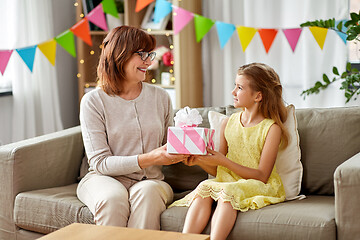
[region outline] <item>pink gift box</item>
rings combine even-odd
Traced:
[[[168,127],[167,144],[167,152],[174,154],[183,154],[202,155],[206,155],[207,153],[206,147],[211,147],[209,148],[214,149],[214,145],[213,138],[215,130],[206,128],[196,127],[184,127]]]

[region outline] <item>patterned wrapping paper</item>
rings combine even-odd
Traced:
[[[168,127],[167,146],[167,152],[174,154],[183,154],[202,155],[206,155],[207,153],[206,146],[214,150],[214,145],[213,138],[215,131],[214,129],[203,128],[199,127],[187,126],[180,127]]]

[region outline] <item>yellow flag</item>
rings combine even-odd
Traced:
[[[56,41],[53,39],[49,40],[49,41],[39,44],[38,47],[45,56],[53,66],[55,65],[56,51]]]
[[[321,49],[323,49],[324,44],[328,30],[327,28],[315,27],[309,27],[309,28],[311,32]]]
[[[257,29],[249,27],[239,26],[236,27],[238,33],[241,44],[243,51],[244,52],[254,36],[256,34],[257,30]]]

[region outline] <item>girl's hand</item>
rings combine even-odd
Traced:
[[[227,159],[222,153],[215,151],[207,147],[208,155],[199,155],[195,156],[195,158],[194,162],[197,163],[199,164],[197,165],[205,165],[214,167],[215,166],[222,165],[223,161],[226,161]]]

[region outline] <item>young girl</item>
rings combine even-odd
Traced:
[[[211,240],[226,239],[236,220],[238,210],[244,212],[250,209],[258,209],[268,205],[283,202],[285,198],[285,193],[280,176],[276,173],[275,162],[279,147],[285,147],[288,142],[287,132],[283,124],[287,117],[287,111],[282,99],[282,87],[277,73],[267,65],[258,63],[252,63],[239,68],[235,81],[235,87],[232,92],[235,108],[242,108],[243,111],[235,113],[229,118],[223,121],[221,128],[221,137],[219,153],[208,148],[210,155],[202,156],[193,156],[184,162],[188,165],[198,165],[216,178],[203,181],[195,190],[183,198],[175,202],[170,206],[190,206],[185,221],[183,233],[202,233],[210,218],[213,201],[217,201],[217,205],[211,221]]]

